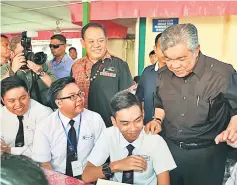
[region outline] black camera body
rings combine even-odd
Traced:
[[[27,63],[27,60],[29,60],[35,63],[36,64],[41,65],[45,63],[47,59],[47,54],[43,53],[45,52],[41,52],[33,53],[32,51],[31,38],[29,37],[27,37],[27,33],[26,31],[22,32],[21,43],[21,44],[24,49],[23,52]],[[28,69],[27,65],[23,65],[21,68],[22,70],[27,69]]]

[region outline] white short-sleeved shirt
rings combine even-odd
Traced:
[[[36,126],[40,121],[48,116],[53,112],[50,108],[43,105],[32,99],[30,99],[30,105],[28,111],[23,115],[23,117],[24,143],[26,144],[22,147],[15,147],[15,141],[16,137],[19,127],[19,120],[16,115],[9,111],[5,106],[1,107],[1,138],[7,145],[11,147],[11,153],[14,155],[24,155],[30,157],[31,157],[32,151],[33,140],[36,127]]]
[[[34,142],[32,159],[38,162],[50,162],[54,170],[61,173],[65,174],[66,170],[67,141],[67,138],[62,124],[62,122],[68,134],[70,127],[71,127],[69,123],[70,119],[61,114],[59,110],[57,110],[45,119],[37,126],[35,136]],[[75,120],[74,126],[78,138],[78,128],[80,124],[80,128],[79,139],[77,149],[78,160],[82,163],[83,169],[84,169],[87,163],[87,158],[93,148],[95,143],[105,126],[104,122],[99,114],[86,109],[82,111],[80,119],[80,114],[72,120]],[[81,118],[81,124],[79,122]]]
[[[147,167],[146,171],[142,172],[134,172],[134,184],[141,185],[157,185],[157,175],[163,172],[176,168],[176,165],[170,151],[169,150],[167,145],[163,138],[157,135],[146,134],[144,130],[142,130],[137,140],[136,139],[133,143],[129,143],[122,135],[117,127],[111,127],[105,129],[101,134],[96,144],[88,158],[89,162],[96,166],[101,166],[106,160],[110,156],[111,162],[117,161],[126,158],[128,154],[127,145],[131,144],[135,147],[133,151],[133,155],[139,155],[144,157],[147,162]],[[122,182],[122,176],[123,172],[116,172],[112,180],[115,181]]]

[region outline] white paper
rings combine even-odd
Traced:
[[[80,161],[73,161],[71,162],[73,175],[74,177],[77,176],[81,175],[83,171],[82,169],[82,165]]]
[[[98,179],[97,184],[98,185],[127,185],[129,184],[122,183],[111,181],[106,180],[102,179]]]

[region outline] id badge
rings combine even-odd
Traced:
[[[73,175],[74,177],[77,176],[81,175],[83,171],[82,168],[82,163],[79,161],[73,161],[71,162]]]

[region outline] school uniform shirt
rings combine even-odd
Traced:
[[[16,115],[9,111],[5,106],[1,107],[1,140],[7,145],[11,147],[11,154],[16,155],[24,155],[30,157],[31,157],[33,144],[33,140],[35,132],[36,126],[39,122],[52,113],[51,109],[39,103],[32,99],[30,101],[30,105],[28,110],[24,115],[23,119],[24,141],[24,146],[22,147],[15,147],[15,143],[16,137],[19,127],[19,121]]]
[[[163,172],[176,168],[176,165],[172,156],[168,148],[166,143],[161,136],[157,135],[146,134],[143,128],[137,140],[136,139],[133,143],[129,143],[123,136],[120,132],[118,128],[113,126],[114,127],[107,128],[102,132],[96,144],[88,158],[89,162],[96,166],[100,166],[104,164],[104,163],[109,156],[111,161],[112,162],[124,159],[128,156],[128,151],[126,147],[127,145],[131,144],[135,147],[133,151],[133,155],[143,156],[147,163],[147,167],[146,171],[142,172],[134,172],[134,184],[139,185],[157,185],[157,175]],[[123,172],[117,172],[111,180],[119,182],[122,182],[122,178]]]
[[[41,124],[39,124],[36,130],[34,142],[32,159],[38,162],[44,163],[45,162],[50,162],[54,170],[61,173],[65,174],[66,170],[67,143],[67,137],[65,133],[64,126],[68,134],[68,132],[71,127],[69,123],[70,119],[66,117],[58,110],[57,110],[48,117],[49,118],[43,119]],[[74,127],[78,138],[78,133],[79,137],[77,148],[77,152],[78,160],[80,161],[83,168],[84,169],[87,162],[87,158],[91,151],[102,130],[106,127],[100,115],[94,112],[84,109],[83,112],[74,118]],[[79,126],[80,128],[79,133],[78,132]]]
[[[88,109],[99,113],[102,117],[107,127],[113,126],[110,118],[111,114],[110,109],[110,104],[111,98],[118,92],[130,88],[132,85],[133,80],[130,72],[128,64],[119,58],[111,55],[107,51],[106,55],[92,66],[90,78],[90,83],[88,99]]]

